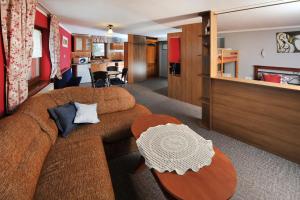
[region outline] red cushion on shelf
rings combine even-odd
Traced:
[[[172,63],[180,63],[180,38],[170,38],[169,41],[169,48],[168,46],[169,50],[168,54],[169,56],[169,62]]]
[[[267,82],[280,83],[281,83],[281,75],[266,74],[263,74],[263,80]]]

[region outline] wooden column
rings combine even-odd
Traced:
[[[181,41],[181,73],[177,75],[173,75],[169,74],[168,78],[169,82],[168,90],[169,92],[169,96],[195,105],[201,106],[202,86],[202,77],[200,76],[202,69],[202,23],[195,23],[195,24],[182,25],[182,33],[172,33],[168,34],[168,40],[173,37],[180,37]]]
[[[131,83],[142,81],[146,80],[147,76],[147,72],[146,51],[146,37],[144,36],[133,35],[129,34],[128,36],[127,53],[126,52],[127,58],[126,63],[128,66],[128,82]]]
[[[202,80],[202,96],[201,100],[202,104],[202,113],[201,126],[202,126],[208,129],[212,129],[212,108],[211,85],[211,77],[217,76],[217,68],[218,70],[217,61],[217,16],[211,11],[207,11],[199,14],[202,18],[203,29],[202,30],[202,74],[201,72]]]

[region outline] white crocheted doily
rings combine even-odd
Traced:
[[[213,149],[212,140],[206,140],[196,133],[186,125],[167,124],[149,128],[149,129],[142,133],[140,137],[136,141],[139,150],[141,154],[145,159],[145,163],[149,168],[153,168],[161,173],[166,171],[170,172],[175,170],[177,174],[182,175],[188,170],[190,169],[196,172],[202,167],[210,165],[213,157],[215,153]]]

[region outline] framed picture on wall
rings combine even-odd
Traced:
[[[293,32],[282,32],[276,33],[277,49],[277,53],[300,53],[300,31],[295,31]]]
[[[64,36],[62,38],[62,46],[66,48],[68,48],[68,38]]]

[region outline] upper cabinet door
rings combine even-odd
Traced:
[[[74,38],[74,51],[77,52],[90,52],[92,48],[91,47],[91,37],[89,36],[75,35]]]
[[[75,37],[74,42],[75,40],[75,46],[74,44],[75,50],[76,51],[83,51],[83,39],[80,37]]]
[[[87,51],[91,51],[91,39],[88,37],[86,37],[85,40],[85,50]]]

